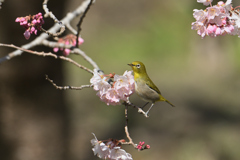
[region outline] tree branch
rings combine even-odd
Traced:
[[[77,29],[76,40],[76,46],[78,49],[78,38],[80,34],[81,30],[81,25],[83,21],[83,20],[87,13],[90,8],[90,7],[93,3],[94,0],[90,0],[90,1],[85,10],[80,18],[80,19],[77,25]]]
[[[123,104],[123,105],[128,106],[132,106],[133,108],[137,108],[139,113],[142,114],[147,118],[149,117],[146,113],[146,112],[142,110],[143,109],[135,105],[129,101],[128,102],[124,101]]]
[[[48,56],[53,57],[57,59],[61,59],[69,62],[86,71],[92,74],[93,74],[93,71],[84,66],[79,64],[73,60],[69,58],[62,56],[58,56],[50,52],[49,53],[41,52],[34,51],[25,49],[20,47],[18,47],[12,44],[4,44],[0,43],[0,47],[1,46],[12,48],[18,49],[18,50],[33,54],[40,56],[44,56],[42,57]]]
[[[78,48],[73,48],[75,47],[71,45],[67,45],[62,43],[52,42],[47,40],[43,40],[42,43],[44,45],[48,47],[55,48],[55,47],[58,48],[65,48],[72,49],[71,53],[77,54],[82,56],[85,60],[93,66],[93,68],[96,68],[97,70],[101,70],[100,69],[96,63],[96,62],[93,61],[92,58],[91,58],[87,55],[82,50]]]
[[[53,19],[55,23],[60,25],[60,31],[56,33],[52,33],[42,28],[41,29],[41,30],[51,36],[56,37],[60,35],[65,31],[65,27],[62,22],[57,19],[54,14],[50,11],[49,10],[47,6],[48,0],[44,0],[43,5],[43,9],[45,12],[44,18],[49,17]]]
[[[81,85],[80,87],[68,86],[59,86],[54,83],[53,80],[52,80],[47,76],[49,75],[44,75],[46,76],[46,80],[48,80],[56,89],[63,90],[69,90],[67,89],[76,90],[82,90],[84,88],[89,88],[94,86],[92,85]]]
[[[131,137],[130,136],[128,129],[128,105],[125,105],[125,125],[124,129],[125,127],[125,132],[127,137],[129,141],[130,142],[121,142],[121,144],[124,144],[133,145],[134,148],[138,148],[137,147],[136,143],[135,145]]]

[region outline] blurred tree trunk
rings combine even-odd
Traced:
[[[0,65],[0,156],[2,160],[51,160],[55,159],[59,160],[68,159],[68,149],[69,121],[68,112],[63,95],[63,91],[56,90],[49,82],[45,80],[45,74],[47,74],[60,85],[63,79],[61,61],[50,58],[37,57],[37,56],[25,53],[21,56],[13,59]],[[20,25],[15,22],[16,17],[25,16],[31,14],[35,14],[39,12],[43,12],[42,7],[42,0],[37,0],[33,1],[29,0],[15,0],[11,1],[5,1],[0,12],[0,43],[12,43],[20,46],[30,41],[37,36],[32,35],[30,40],[25,40],[23,36],[24,30]],[[56,4],[50,4],[49,10],[54,10],[54,14],[60,19],[64,5],[63,0],[59,0]],[[0,48],[0,56],[3,57],[12,50],[4,48]],[[43,51],[47,51],[43,48],[39,47],[35,50]],[[44,27],[47,29],[50,25],[45,24]]]

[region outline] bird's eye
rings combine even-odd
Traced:
[[[139,68],[142,66],[139,64],[137,64],[136,67]]]

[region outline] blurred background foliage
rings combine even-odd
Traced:
[[[100,67],[106,74],[111,73],[121,74],[130,68],[127,64],[137,60],[145,63],[149,75],[165,97],[178,107],[172,108],[166,103],[157,103],[150,112],[150,117],[146,118],[137,113],[136,109],[129,108],[129,132],[135,143],[143,141],[151,145],[151,149],[139,153],[130,146],[123,146],[126,151],[132,154],[133,158],[139,160],[147,159],[176,160],[238,160],[240,156],[240,102],[239,98],[240,92],[240,51],[239,38],[227,35],[222,37],[213,38],[207,37],[203,39],[197,35],[196,31],[191,30],[191,24],[194,20],[192,14],[194,9],[204,9],[203,5],[191,0],[173,1],[153,0],[149,1],[145,0],[120,1],[114,0],[102,0],[96,2],[91,8],[84,20],[81,34],[85,42],[80,48],[88,54]],[[0,102],[2,131],[0,135],[2,140],[1,148],[8,148],[6,152],[1,153],[6,160],[15,159],[48,160],[59,159],[77,160],[99,159],[92,154],[90,141],[93,137],[91,133],[95,133],[99,140],[114,138],[120,139],[125,138],[124,126],[125,122],[123,106],[108,106],[99,100],[92,89],[85,89],[81,91],[63,91],[57,90],[44,79],[44,74],[48,74],[58,85],[67,85],[78,86],[89,83],[91,75],[68,63],[49,58],[44,58],[26,54],[0,65],[0,71],[1,75],[0,83],[2,91]],[[1,22],[10,21],[5,29],[10,29],[9,33],[14,30],[14,35],[7,35],[1,26],[1,43],[13,43],[21,46],[27,42],[22,35],[23,31],[14,21],[15,17],[38,13],[41,9],[42,0],[28,1],[15,1],[18,5],[18,9],[12,13],[8,11],[15,5],[9,1],[4,2],[4,7],[0,10]],[[50,9],[61,19],[66,13],[75,9],[82,2],[73,0],[59,2],[49,1]],[[18,103],[22,101],[22,97],[31,101],[27,108],[21,108],[21,110],[35,110],[23,116],[27,119],[18,125],[15,121],[21,121],[22,116],[17,113],[21,112]],[[129,100],[140,107],[145,103],[134,94]],[[88,67],[92,67],[80,57],[72,54],[71,58]],[[29,132],[18,134],[26,126],[26,122],[32,124],[28,126]],[[38,3],[39,10],[31,10],[31,5],[36,7]],[[233,6],[239,6],[240,2],[233,0]],[[12,87],[12,82],[17,86],[22,86],[24,81],[24,88]],[[8,52],[1,47],[1,56]],[[12,79],[13,75],[17,78],[24,77],[22,82],[17,79]],[[19,69],[24,62],[25,71]],[[18,100],[11,98],[13,95],[20,98]],[[37,68],[44,68],[41,72],[37,72]],[[16,43],[12,37],[19,37]],[[48,152],[43,149],[50,145],[51,149],[47,148]],[[39,51],[47,48],[35,48]],[[51,20],[46,20],[49,24],[51,27]],[[71,24],[76,25],[78,19]],[[37,120],[34,114],[40,116]],[[15,135],[8,135],[14,131]],[[214,0],[213,5],[218,2]],[[11,107],[9,112],[9,103]],[[44,104],[40,105],[45,100]]]

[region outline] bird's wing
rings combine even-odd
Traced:
[[[146,85],[150,87],[149,88],[153,89],[155,91],[160,94],[161,94],[160,90],[156,87],[156,85],[152,82],[150,78],[148,78],[147,82],[146,80]],[[150,85],[151,84],[153,85]]]

